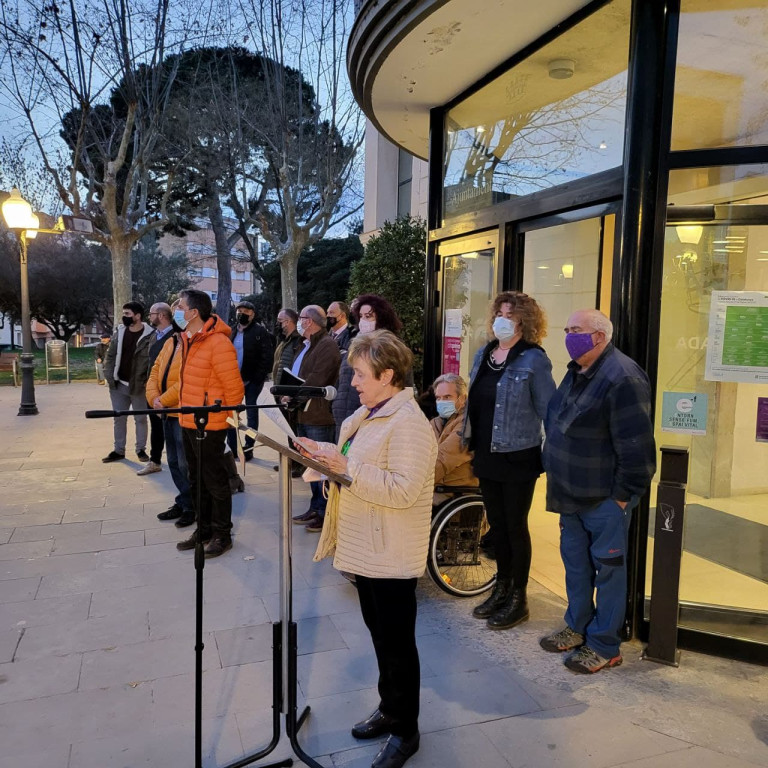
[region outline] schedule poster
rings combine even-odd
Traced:
[[[740,291],[712,291],[705,379],[711,381],[759,383],[768,383],[768,293]]]

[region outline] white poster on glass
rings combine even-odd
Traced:
[[[768,293],[751,291],[712,291],[705,378],[709,381],[768,383]]]

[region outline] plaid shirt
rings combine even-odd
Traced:
[[[548,405],[543,460],[547,475],[547,509],[559,513],[572,513],[595,505],[608,498],[624,502],[645,493],[655,471],[656,454],[651,415],[651,396],[649,382],[644,370],[610,343],[599,358],[582,374],[574,361],[568,364],[568,372]]]

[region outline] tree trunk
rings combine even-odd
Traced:
[[[231,257],[227,234],[222,213],[218,190],[212,182],[208,190],[208,213],[215,239],[217,255],[218,282],[216,308],[216,314],[226,322],[229,322],[231,302]]]
[[[297,269],[299,253],[290,251],[283,254],[280,259],[282,298],[282,306],[286,308],[294,308],[297,312],[302,309],[297,306],[298,300],[298,290]]]
[[[113,317],[119,315],[124,304],[132,301],[133,293],[131,258],[131,253],[134,242],[129,236],[112,237],[110,245],[110,250],[112,261],[113,291]],[[146,321],[149,318],[142,318]]]

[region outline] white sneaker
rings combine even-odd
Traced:
[[[136,474],[140,476],[143,476],[162,471],[161,464],[150,461],[142,469],[138,470]]]

